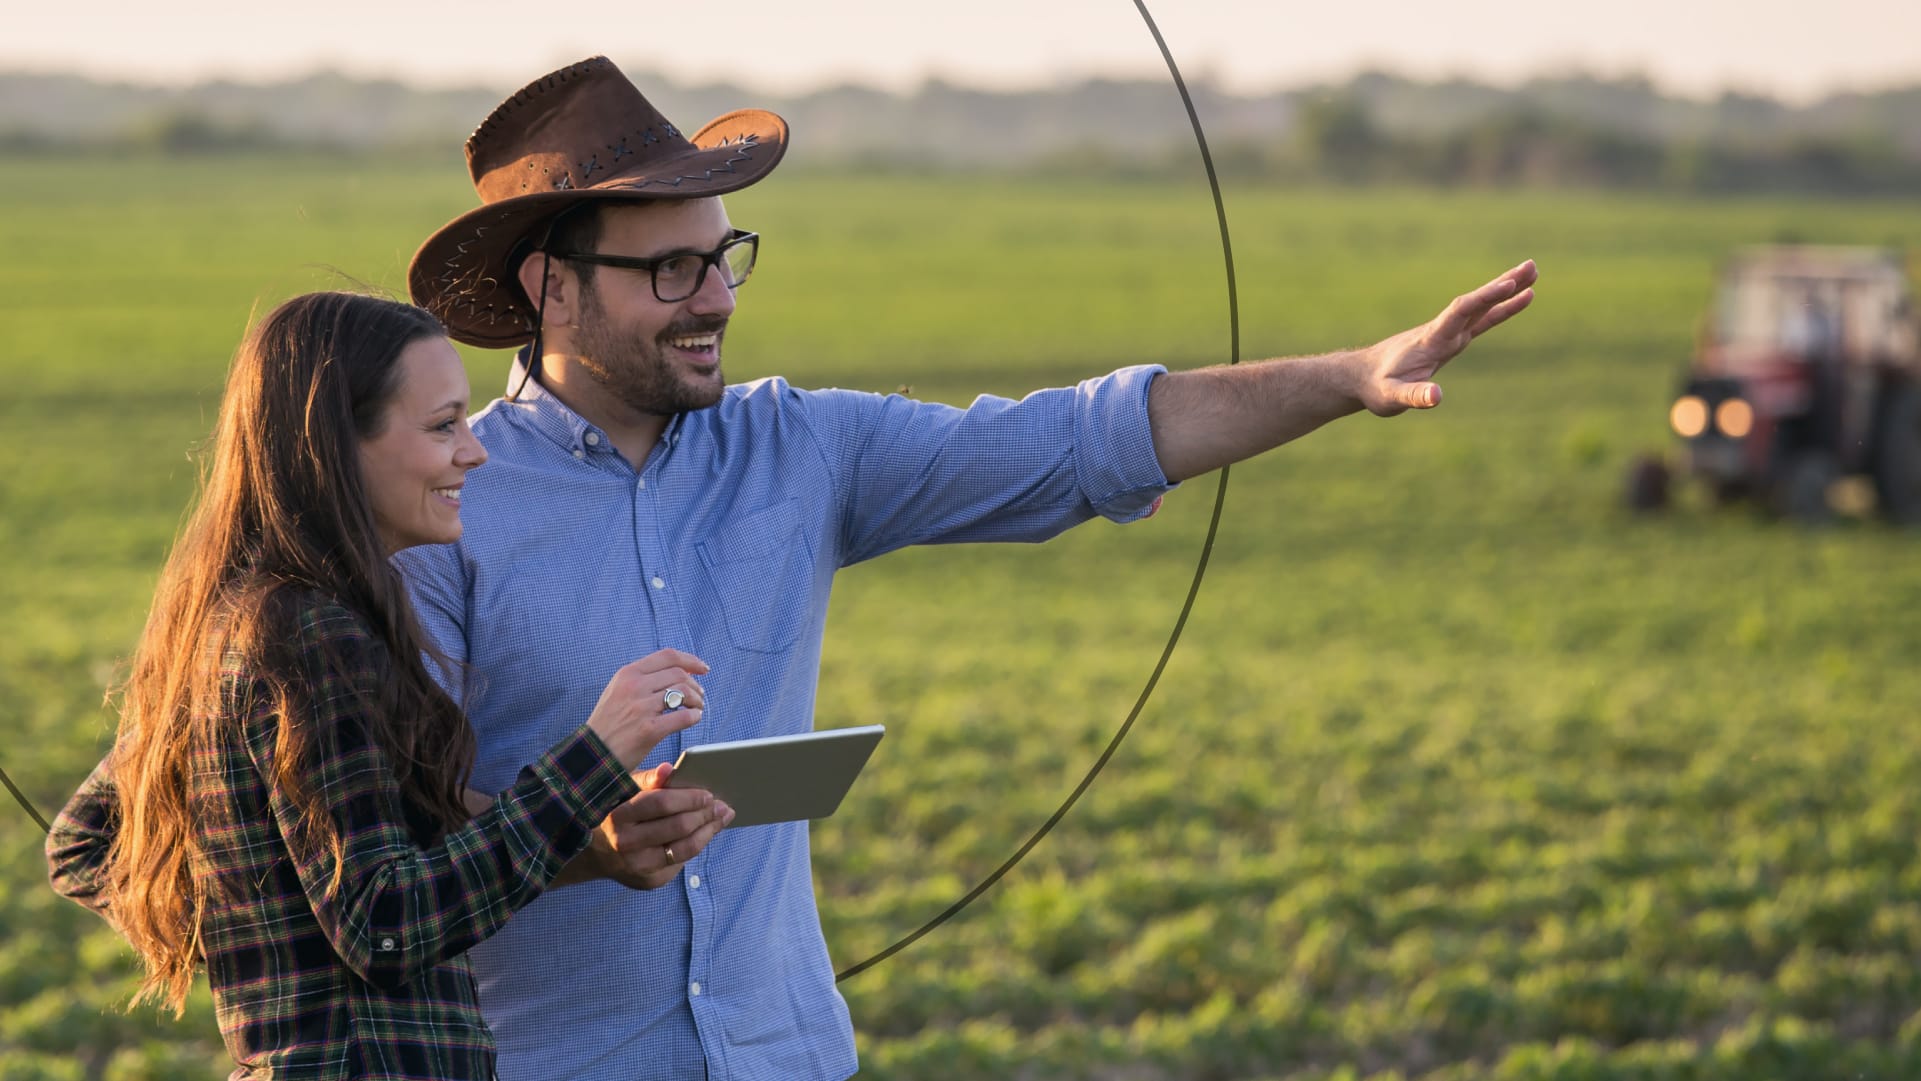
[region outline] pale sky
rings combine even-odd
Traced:
[[[971,85],[1020,86],[1091,74],[1154,74],[1164,69],[1132,0],[740,0],[721,3],[552,0],[543,3],[331,0],[313,5],[235,0],[102,0],[74,3],[9,3],[0,40],[0,68],[71,71],[132,81],[181,83],[215,75],[244,80],[282,78],[324,67],[424,84],[481,83],[508,90],[566,62],[604,52],[631,73],[653,70],[681,78],[729,77],[751,87],[786,93],[840,80],[902,89],[934,74]],[[1210,75],[1231,89],[1257,92],[1345,75],[1369,65],[1422,77],[1462,74],[1495,83],[1578,69],[1605,75],[1641,71],[1671,90],[1703,96],[1730,87],[1801,100],[1838,88],[1871,88],[1921,81],[1921,0],[1152,0],[1149,8],[1188,78]]]

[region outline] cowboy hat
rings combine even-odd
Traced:
[[[409,268],[409,288],[415,303],[439,316],[452,338],[471,345],[496,348],[522,345],[533,338],[537,314],[516,280],[518,263],[564,210],[592,201],[692,198],[718,195],[744,188],[765,176],[786,152],[787,126],[779,116],[764,110],[743,108],[714,119],[688,139],[654,108],[609,59],[598,56],[547,74],[504,100],[465,143],[470,173],[483,205],[451,221],[424,242]]]

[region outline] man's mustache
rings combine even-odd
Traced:
[[[715,317],[711,316],[678,320],[662,330],[657,338],[663,340],[671,338],[723,332],[729,323],[728,317]]]

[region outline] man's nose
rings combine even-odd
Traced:
[[[689,310],[696,314],[730,316],[736,308],[735,289],[727,285],[724,275],[720,268],[710,264],[698,290],[689,300]]]

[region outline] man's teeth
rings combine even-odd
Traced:
[[[434,494],[447,498],[457,503],[461,500],[461,488],[441,488],[433,490]]]
[[[718,342],[719,334],[706,334],[671,338],[668,343],[677,348],[694,351],[704,351],[712,349]]]

